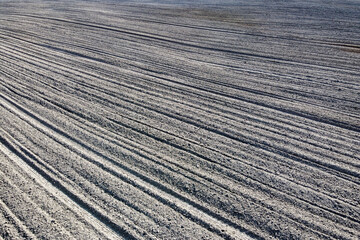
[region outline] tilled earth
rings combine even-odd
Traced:
[[[31,0],[27,1],[0,1],[0,238],[9,239],[277,239],[360,239],[360,3],[356,1],[246,1],[202,1],[196,4],[191,1],[50,1]]]

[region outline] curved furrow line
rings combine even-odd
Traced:
[[[117,58],[121,57],[118,55],[117,55],[106,53],[103,51],[99,53],[104,54],[116,57]],[[94,48],[86,48],[86,51],[94,51],[92,49]],[[321,93],[318,93],[318,95],[321,95]],[[75,45],[71,44],[69,44],[73,46]],[[37,43],[31,42],[35,44]],[[156,64],[160,64],[162,63],[158,63]],[[24,39],[21,40],[24,41]],[[324,82],[321,83],[324,84]],[[336,98],[335,96],[334,98]],[[341,100],[340,98],[339,100]]]
[[[205,175],[200,174],[195,172],[189,168],[184,168],[185,165],[181,166],[181,165],[175,163],[175,165],[177,168],[181,168],[185,170],[185,173],[189,172],[194,174],[206,180],[214,183],[221,187],[226,188],[227,188],[229,191],[228,186],[224,186],[220,181],[217,183],[214,182],[214,177],[210,178]],[[148,152],[148,150],[144,150],[144,147],[137,147],[142,151],[144,151],[150,153],[155,156],[157,155],[156,153]],[[162,160],[164,160],[167,158],[163,156],[159,156],[158,158]],[[110,138],[107,139],[107,140],[112,143],[116,143]],[[130,146],[133,145],[131,142],[126,142],[126,144]],[[104,133],[101,134],[103,135],[98,135],[98,137],[104,138]],[[170,163],[170,164],[174,164],[173,161],[169,160],[166,161]],[[117,141],[116,144],[117,145],[121,145],[121,143]],[[122,141],[120,142],[124,142],[126,140],[122,139],[118,139]],[[157,164],[162,165],[162,164],[157,162]],[[79,128],[82,128],[80,127],[82,126],[78,125]],[[92,133],[96,135],[96,133],[94,132]],[[354,207],[356,206],[354,205],[353,205]],[[123,147],[125,147],[124,145]]]
[[[233,84],[230,85],[228,84],[223,83],[224,86],[229,87],[233,89],[244,91],[249,93],[253,93],[263,95],[268,95],[268,92],[261,91],[248,88],[247,88],[236,86]],[[85,59],[89,59],[97,61],[101,61],[99,59],[95,59],[91,57],[87,56],[74,52],[73,52],[66,50],[55,48],[55,50],[56,50],[70,54],[77,56],[84,57]],[[217,81],[207,80],[203,79],[193,76],[193,79],[196,79],[210,83],[214,83],[217,85],[221,83],[222,82]],[[290,98],[289,97],[271,94],[269,97],[274,98],[280,98],[286,100],[290,100]],[[330,109],[334,110],[334,108],[329,107],[325,107],[318,104],[308,103],[310,102],[303,102],[310,105],[318,106],[319,107],[323,107],[326,109]],[[302,102],[300,99],[297,99],[298,102]],[[356,118],[356,115],[351,116]],[[334,99],[336,98],[331,98]],[[349,114],[351,113],[346,113]]]
[[[346,124],[337,120],[333,119],[323,119],[318,116],[305,112],[301,111],[297,111],[290,109],[283,109],[282,107],[269,105],[268,103],[262,102],[258,102],[254,100],[248,99],[241,96],[234,96],[230,94],[225,93],[216,91],[215,90],[200,86],[194,86],[189,84],[185,84],[183,83],[180,85],[185,85],[185,86],[209,93],[211,93],[232,99],[256,105],[256,106],[268,108],[282,113],[292,115],[298,117],[304,118],[321,123],[331,125],[337,127],[343,128],[350,131],[359,132],[360,130],[359,126],[355,124]],[[159,78],[159,77],[154,75],[148,74],[151,76]],[[164,79],[165,81],[165,78],[161,78]],[[174,80],[171,81],[175,82]]]
[[[266,137],[265,134],[264,137]],[[326,157],[329,158],[329,156]],[[204,115],[204,117],[205,117],[205,116]],[[220,120],[219,119],[219,121],[220,121]],[[229,123],[229,122],[228,121],[228,123]],[[275,140],[275,139],[274,138],[274,140]],[[299,144],[299,146],[300,146],[300,145]]]
[[[18,233],[14,233],[16,232],[9,230],[11,229],[1,229],[7,227],[4,223],[0,226],[1,232],[1,237],[5,238],[16,238],[16,237],[29,239],[34,240],[38,239],[36,237],[22,222],[7,206],[0,198],[1,213],[0,213],[1,218],[3,215],[5,219],[7,224],[12,224]]]
[[[177,146],[176,145],[175,143],[175,147],[176,147],[182,150],[187,151],[187,149]],[[155,139],[159,139],[158,140],[163,142],[164,140],[157,138]],[[63,107],[62,108],[68,111],[68,109]],[[59,103],[54,102],[55,105],[56,103],[56,105]],[[84,118],[83,114],[82,116],[81,114],[80,116]],[[192,152],[192,154],[197,154],[193,152]],[[258,170],[261,170],[261,168],[258,168]],[[197,156],[204,157],[200,155],[199,155]],[[138,129],[137,131],[139,131]],[[165,137],[164,139],[166,139]]]
[[[117,173],[113,172],[110,170],[109,170],[111,174],[115,174],[114,175],[119,177],[119,175]],[[97,166],[100,166],[96,163],[93,163],[91,159],[86,159]],[[82,156],[82,157],[87,158],[86,156]],[[99,167],[102,169],[102,166]],[[63,143],[58,142],[61,144]],[[104,170],[107,171],[107,169]],[[81,154],[80,152],[79,154]],[[100,154],[99,152],[98,154]]]
[[[35,156],[27,150],[22,147],[20,147],[22,151],[38,164],[39,164],[47,170],[52,171],[50,172],[57,175],[53,178],[57,180],[57,177],[63,175],[56,170],[52,169],[51,168],[46,162],[44,165],[43,161]],[[93,207],[96,208],[95,206],[97,206],[97,208],[101,207],[100,204],[98,207],[99,201],[99,196],[94,196],[97,198],[94,198],[92,204],[89,204]],[[142,230],[137,232],[141,234],[141,235],[145,235],[148,237],[146,237],[148,240],[151,235],[150,233]],[[77,196],[81,197],[80,191],[81,192],[83,192],[83,190],[78,188],[75,190],[72,188],[74,192],[76,192]],[[105,189],[104,190],[105,193],[112,197],[116,197],[114,194]],[[113,205],[112,200],[108,198],[106,204],[109,205]],[[86,199],[90,201],[91,197],[89,197],[89,192],[85,193]],[[62,178],[61,181],[62,183],[67,182],[67,184],[69,184],[67,179]],[[137,229],[138,227],[139,226],[133,225],[129,226],[133,229]],[[80,184],[82,188],[85,188],[84,184],[80,179]],[[132,206],[128,206],[133,208],[137,207],[131,204],[130,205]],[[97,188],[99,188],[94,185],[91,187]],[[135,238],[139,240],[139,235]],[[74,179],[70,178],[72,182]],[[117,222],[118,221],[114,220],[114,225],[116,221]],[[87,169],[83,169],[84,172]],[[118,212],[121,209],[117,209]],[[119,217],[123,219],[123,216]],[[70,185],[74,185],[72,184],[70,183]]]
[[[31,171],[29,175],[25,172],[30,169],[28,169],[24,172],[18,172],[14,178],[22,192],[28,192],[39,191],[39,193],[31,196],[38,206],[39,206],[50,214],[53,219],[51,222],[59,226],[58,231],[60,230],[60,234],[64,235],[65,229],[60,229],[61,224],[68,229],[72,235],[72,239],[79,234],[79,231],[83,231],[81,238],[88,238],[94,237],[95,232],[100,238],[112,239],[118,239],[119,236],[109,230],[105,229],[103,224],[91,218],[86,221],[84,220],[86,215],[80,211],[69,201],[65,198],[59,197],[59,193],[52,191],[54,189],[50,188],[42,190],[43,185],[34,184],[27,187],[29,180],[22,176],[33,177],[35,176]],[[18,143],[13,139],[11,139],[13,146],[16,148],[32,160],[38,166],[46,171],[51,175],[58,177],[62,175],[48,165],[44,164],[32,153]],[[3,148],[5,153],[7,151],[13,160],[17,158],[15,156],[16,152],[9,152],[8,149]],[[7,144],[10,143],[10,137],[8,134],[4,133],[6,137]],[[69,229],[69,223],[74,220],[73,226]],[[15,160],[11,163],[15,163],[12,167],[17,166]],[[58,204],[62,207],[53,207]],[[65,178],[60,178],[62,183]],[[36,179],[38,178],[32,178],[30,182]],[[7,171],[7,176],[9,176],[9,171]],[[66,184],[69,184],[69,182],[65,180]],[[63,211],[67,215],[62,215]],[[23,163],[20,170],[22,171]],[[43,201],[45,197],[46,201]],[[63,239],[66,236],[62,236]],[[72,209],[68,207],[73,207]]]
[[[154,135],[149,134],[149,132],[142,131],[130,126],[122,124],[125,128],[132,129],[134,129],[134,131],[139,132],[143,136],[145,135],[150,137],[161,142],[167,143],[167,144],[171,146],[192,154],[205,160],[210,160],[202,155],[197,154],[197,152],[202,152],[201,148],[204,148],[213,152],[215,152],[229,159],[231,159],[243,162],[246,164],[256,168],[257,170],[266,171],[264,172],[268,171],[264,168],[258,167],[248,162],[244,162],[244,159],[239,158],[234,155],[229,155],[225,153],[219,151],[215,149],[210,148],[206,146],[200,146],[199,144],[200,150],[195,151],[191,150],[190,152],[188,148],[186,148],[187,143],[191,143],[193,148],[193,145],[198,145],[197,143],[191,140],[182,138],[183,137],[179,136],[165,132],[159,129],[152,127],[155,130],[164,133],[173,137],[174,138],[171,143],[167,142],[168,137],[165,136],[161,138],[157,137]],[[311,187],[303,185],[301,182],[297,182],[292,179],[291,179],[284,177],[286,179],[292,181],[305,187],[309,187],[311,189]],[[174,141],[177,137],[178,138],[185,141],[184,143],[174,143]],[[69,111],[70,114],[74,114],[74,111],[69,110],[63,107],[60,108],[67,110],[65,111]],[[314,190],[318,191],[322,191],[322,189],[313,189]],[[128,120],[135,122],[133,118]],[[191,171],[191,168],[186,170]],[[127,118],[124,116],[122,116],[122,118]],[[329,193],[323,193],[327,195]],[[334,196],[329,195],[333,198]],[[75,113],[78,117],[79,115]],[[132,143],[128,143],[129,145]],[[81,122],[80,120],[77,121]]]
[[[38,129],[44,131],[49,136],[59,139],[62,144],[66,144],[66,147],[77,153],[99,167],[111,173],[122,180],[135,186],[150,195],[154,197],[159,201],[170,206],[185,216],[191,219],[204,227],[210,231],[214,231],[218,235],[231,239],[229,233],[237,232],[237,236],[249,237],[242,231],[247,231],[239,226],[234,227],[230,225],[226,224],[227,220],[213,213],[203,212],[202,207],[184,198],[178,194],[145,176],[99,153],[95,152],[87,146],[80,143],[60,130],[50,125],[44,120],[25,109],[1,94],[1,98],[5,101],[9,102],[12,106],[6,104],[8,108],[15,112],[30,123],[32,122]],[[196,216],[201,216],[211,222],[207,222]],[[106,217],[100,215],[102,220],[108,221]],[[223,232],[219,229],[226,230]],[[19,110],[14,109],[15,106]],[[4,101],[2,104],[4,107]]]
[[[321,41],[313,39],[302,37],[304,38],[293,38],[275,35],[264,34],[258,33],[251,33],[244,31],[243,32],[239,31],[235,31],[231,29],[228,29],[212,27],[207,26],[195,25],[197,23],[193,23],[193,25],[186,24],[182,23],[175,23],[177,22],[170,23],[166,21],[162,21],[151,19],[138,18],[135,16],[130,15],[128,16],[120,15],[122,16],[118,16],[118,17],[131,19],[132,20],[148,22],[159,24],[169,25],[171,26],[187,28],[205,30],[211,32],[215,32],[213,31],[224,33],[229,33],[239,35],[246,35],[260,37],[277,39],[283,40],[287,40],[301,43],[302,44],[306,43],[307,44],[311,46],[315,46],[313,45],[316,44],[320,46],[324,45],[325,46],[341,46],[341,44],[335,42],[331,42]],[[270,24],[274,24],[276,23],[272,23]]]
[[[86,22],[75,20],[71,20],[58,18],[48,17],[26,14],[22,14],[21,16],[29,17],[31,18],[48,20],[60,22],[70,24],[103,30],[115,32],[128,35],[141,40],[157,41],[161,43],[174,44],[179,46],[182,48],[186,47],[205,50],[206,51],[212,51],[243,56],[251,57],[257,59],[265,59],[266,61],[275,62],[305,66],[310,66],[319,68],[324,69],[332,69],[332,67],[325,66],[321,65],[315,65],[314,63],[298,62],[293,60],[285,59],[278,57],[270,56],[248,52],[243,52],[226,49],[219,48],[200,45],[198,43],[194,44],[170,38],[167,36],[154,35],[154,34],[136,31],[131,29],[102,25],[98,23]],[[343,71],[352,72],[356,73],[355,69],[347,68],[337,68]]]
[[[301,88],[305,82],[308,85],[325,87],[326,86],[330,87],[334,87],[335,80],[338,87],[346,88],[346,85],[352,85],[348,88],[354,89],[352,88],[359,89],[360,85],[356,82],[347,82],[343,80],[336,79],[336,77],[332,76],[328,76],[320,78],[315,78],[315,76],[310,77],[305,75],[301,73],[291,73],[270,71],[266,69],[253,69],[252,66],[248,67],[241,65],[230,65],[236,63],[234,62],[229,63],[225,62],[223,64],[221,60],[216,61],[216,62],[210,59],[207,59],[208,61],[198,59],[194,59],[190,58],[191,60],[200,61],[215,67],[221,67],[231,71],[244,74],[245,73],[251,76],[260,76],[259,80],[249,79],[250,82],[258,83],[267,86],[276,87],[280,87],[285,90],[287,90],[287,87],[298,87],[295,89],[301,92],[303,91]],[[267,82],[261,82],[262,78],[266,76],[267,77]],[[316,92],[321,96],[328,96],[319,91],[320,92]],[[282,83],[277,83],[282,81]],[[268,82],[271,81],[271,84]],[[346,84],[345,86],[342,84]]]
[[[152,158],[150,161],[155,162],[157,166],[155,172],[153,172],[153,176],[155,176],[157,171],[159,171],[159,166],[166,166],[164,167],[170,170],[176,172],[180,175],[179,170],[170,169],[165,165],[164,165],[160,162],[158,162]],[[203,178],[205,177],[200,176],[203,180],[199,180],[202,182],[197,182],[197,180],[194,180],[193,177],[189,178],[186,173],[191,172],[191,170],[185,168],[185,175],[183,175],[193,181],[198,183],[197,186],[204,184],[204,180],[208,180],[207,179],[207,177]],[[309,226],[313,226],[313,223],[311,224],[303,220],[300,220],[290,215],[288,215],[289,218],[295,221],[302,222],[304,225]],[[245,196],[240,192],[236,192],[236,193],[241,195],[241,197],[249,198],[250,200],[255,201],[260,205],[258,206],[262,206],[261,201],[255,199],[254,200],[252,196]],[[214,176],[212,176],[211,181],[209,178],[209,184],[215,184],[221,187],[226,189],[228,187],[226,187],[220,183],[220,184],[216,182]],[[134,152],[136,154],[144,157],[145,158],[149,158],[146,155],[130,149],[130,151]],[[264,207],[268,209],[272,211],[273,211],[271,207],[267,206]],[[115,142],[115,143],[118,146],[122,145],[121,144],[121,142]],[[104,135],[98,136],[99,137],[100,137],[105,140]],[[107,140],[110,141],[114,144],[114,140]],[[181,185],[178,185],[179,190],[181,187]],[[164,160],[164,157],[161,157],[161,160]],[[107,149],[111,149],[111,147],[107,147]],[[176,167],[182,168],[184,167],[177,166]],[[321,231],[321,227],[320,226],[319,231]],[[130,145],[130,142],[126,144]],[[153,156],[156,153],[152,153]],[[198,174],[194,173],[198,176],[200,175]],[[163,176],[164,172],[162,172]],[[123,146],[122,146],[122,147],[127,148]],[[144,168],[147,169],[148,167]],[[143,149],[140,150],[143,151]]]
[[[232,108],[229,107],[224,104],[219,105],[218,111],[219,109],[223,112],[227,112],[231,113],[225,117],[227,117],[237,115],[241,116],[241,117],[236,119],[246,118],[250,118],[248,115],[240,115],[241,114],[239,112],[235,112],[233,108],[233,107],[237,106],[232,103],[232,105],[231,103]],[[205,100],[209,100],[210,99],[214,101],[218,100],[220,99],[211,98],[208,96],[202,95],[196,95],[195,98],[197,98],[201,97]],[[295,126],[290,122],[285,122],[280,119],[276,119],[276,121],[272,121],[270,125],[273,126],[277,123],[275,122],[288,123],[286,124]],[[251,119],[256,121],[254,122],[259,122],[260,120],[265,123],[265,120],[269,120],[269,117],[267,119],[264,117],[260,119],[256,118],[251,118]],[[235,110],[238,110],[245,111],[244,107],[242,105],[241,109],[239,105],[239,108]],[[262,116],[252,112],[250,113],[254,116]],[[173,87],[175,86],[170,86],[172,91],[177,90]],[[180,93],[184,94],[185,93],[183,89],[182,89],[181,93],[179,88],[179,90],[179,95]],[[169,88],[169,86],[165,85],[161,85],[163,86]],[[152,80],[146,79],[147,83],[148,82]],[[185,92],[190,95],[192,93],[190,92]],[[198,105],[205,104],[202,102],[198,102],[202,104],[198,104]],[[154,84],[159,84],[159,82],[154,82]],[[219,110],[217,114],[222,114]],[[281,130],[285,127],[282,125]],[[308,125],[307,128],[301,128],[304,129],[308,129]],[[336,143],[340,145],[340,142]],[[300,126],[296,126],[297,127],[300,128]],[[275,120],[274,118],[270,118],[270,119],[274,119]],[[170,100],[172,99],[167,99]]]
[[[104,135],[99,135],[97,136],[105,139]],[[191,169],[184,169],[188,172],[191,172]],[[121,145],[121,144],[120,142],[116,142],[117,145]],[[127,142],[127,145],[133,145],[129,142]],[[114,140],[111,140],[109,137],[108,141],[112,141]],[[152,155],[154,155],[157,153],[152,153]],[[97,135],[95,134],[97,133],[93,132],[94,135]],[[164,157],[161,157],[161,159],[164,159]],[[177,165],[177,167],[182,167],[178,165]],[[81,126],[77,126],[80,128],[81,128]],[[121,141],[123,142],[124,140],[122,139]],[[125,146],[121,146],[123,147],[127,148]],[[157,163],[160,165],[161,165],[161,163]],[[144,150],[142,149],[141,149],[142,151]],[[84,130],[85,132],[85,129]],[[355,208],[355,205],[354,206]]]
[[[271,150],[272,146],[263,142],[251,141],[243,137],[226,132],[222,132],[213,127],[207,126],[206,125],[189,118],[185,116],[177,116],[177,114],[172,115],[172,114],[168,112],[170,109],[166,112],[153,107],[149,107],[148,105],[143,105],[132,100],[127,99],[117,96],[116,97],[122,100],[137,107],[144,109],[149,110],[158,114],[177,120],[214,133],[237,141],[257,147],[261,146],[265,150],[275,153],[275,150]],[[357,172],[347,169],[345,169],[335,164],[335,165],[329,163],[325,163],[318,160],[310,159],[309,157],[300,155],[296,153],[291,152],[281,149],[280,155],[287,157],[292,155],[294,160],[309,164],[310,165],[317,166],[334,171],[338,171],[342,173],[347,174],[356,178],[359,174]]]
[[[205,110],[201,108],[198,108],[197,105],[187,104],[179,102],[181,101],[176,101],[173,99],[163,98],[161,99],[171,100],[176,103],[191,107],[198,111],[206,111],[206,113],[212,114],[216,114],[226,119],[227,120],[223,120],[224,123],[230,123],[230,121],[238,122],[236,123],[246,124],[254,127],[254,129],[261,129],[271,133],[275,135],[278,135],[282,137],[287,137],[292,139],[296,141],[299,141],[299,139],[287,134],[286,135],[278,131],[271,129],[267,128],[267,125],[258,125],[252,124],[252,122],[242,120],[246,117],[238,118],[231,118],[230,116],[226,115],[224,116],[218,112],[214,111],[211,111],[207,109]],[[317,142],[313,142],[309,143],[308,141],[301,140],[303,141],[301,142],[308,143],[313,146],[317,147],[321,149],[325,149],[329,150],[329,146],[327,145],[322,145],[315,143]],[[137,122],[141,124],[149,127],[151,127],[149,126],[151,125],[144,122],[138,120],[134,118],[129,118],[124,115],[120,115],[124,118],[127,118],[132,121]],[[351,153],[343,153],[337,152],[343,156],[345,156],[353,158],[356,157]],[[151,128],[157,129],[156,128],[152,125]],[[169,132],[168,132],[167,133],[171,135],[173,134]],[[245,129],[241,129],[242,131],[246,131]],[[236,124],[231,126],[236,127]],[[163,131],[162,129],[158,129],[157,130]],[[256,131],[252,131],[253,134]],[[148,93],[147,93],[149,95],[153,95]],[[326,156],[329,157],[333,157],[331,156]],[[154,96],[158,96],[156,95],[154,94]],[[250,120],[254,120],[256,119],[252,119]],[[198,144],[196,143],[194,142],[194,144]],[[221,122],[220,119],[219,122]],[[352,163],[347,163],[350,164]]]
[[[55,102],[54,104],[56,104]],[[183,148],[183,150],[184,150],[184,149]],[[186,150],[186,149],[185,148],[185,150]]]
[[[88,50],[89,50],[89,49],[88,48]]]
[[[12,208],[17,214],[12,213],[13,216],[19,215],[20,219],[24,219],[24,215],[29,214],[33,215],[33,219],[38,219],[33,226],[26,227],[18,218],[14,218],[16,225],[22,226],[24,232],[28,232],[26,235],[35,236],[36,232],[32,232],[33,229],[38,228],[34,225],[46,225],[43,223],[49,222],[54,223],[59,220],[51,210],[50,204],[45,204],[37,198],[32,196],[28,197],[21,197],[22,192],[40,191],[38,186],[35,184],[28,188],[28,180],[32,181],[27,174],[16,169],[16,162],[12,161],[15,153],[10,150],[3,144],[5,141],[1,140],[0,147],[1,151],[5,156],[1,165],[0,173],[2,181],[2,188],[3,194],[10,193],[11,198],[10,199],[6,196],[2,195],[1,198],[9,204],[4,208]],[[66,239],[72,239],[74,237],[70,231],[73,231],[75,227],[69,231],[64,227],[60,226],[57,230],[59,232],[53,232],[53,229],[48,229],[47,232],[43,228],[42,230],[43,234],[50,235],[60,235]],[[23,211],[15,208],[17,201],[24,202],[22,203],[32,210],[27,210]],[[46,193],[42,196],[48,199],[50,203],[53,195]],[[84,225],[81,228],[89,231],[94,230]],[[6,135],[1,128],[2,135]],[[80,227],[77,229],[75,230],[79,231]],[[103,237],[107,237],[104,234]]]
[[[269,107],[265,106],[268,104],[260,103],[253,103],[253,101],[247,101],[247,100],[244,102],[248,103],[258,105],[258,107],[270,108],[270,110],[274,110],[275,114],[277,112],[277,108],[279,107]],[[302,118],[302,115],[304,114],[300,113],[292,114],[292,113],[285,110],[286,111],[281,111],[282,114],[287,115],[293,115],[294,117],[298,117]],[[318,121],[319,123],[323,123],[327,124],[332,125],[329,121],[325,120],[319,121],[314,118],[307,118],[311,121]],[[204,90],[206,89],[199,88],[195,88],[197,90],[200,90],[200,92],[210,93],[217,94],[216,92],[208,91]],[[155,75],[149,75],[155,78],[160,78],[169,81],[176,82],[175,80],[171,80],[167,78],[163,78]],[[178,83],[181,85],[185,85],[190,88],[194,88],[195,87],[188,85]],[[354,131],[347,128],[345,128],[343,129],[350,130],[349,132]],[[238,98],[233,99],[236,100],[241,100],[242,102],[242,98],[238,99]],[[226,95],[222,96],[220,97],[230,97]],[[221,95],[223,94],[219,94],[217,95]],[[338,125],[337,127],[339,127]],[[356,130],[355,132],[357,132]]]
[[[252,131],[244,129],[241,129],[237,127],[235,123],[227,120],[223,120],[219,118],[217,119],[216,115],[211,116],[211,112],[207,111],[202,115],[201,114],[202,110],[198,109],[195,110],[197,111],[192,113],[194,114],[191,114],[193,110],[189,108],[183,110],[185,110],[185,112],[188,112],[194,117],[196,112],[196,116],[198,116],[198,119],[193,119],[200,123],[202,120],[206,120],[207,118],[211,119],[216,120],[217,124],[221,125],[222,124],[227,124],[232,127],[238,128],[237,130],[239,132],[244,132],[249,131],[250,134],[254,134],[257,129],[256,129]],[[280,140],[275,138],[275,137],[277,133],[273,132],[275,134],[271,136],[272,137],[265,135],[261,135],[259,132],[259,135],[265,137],[270,138],[270,140],[274,140],[278,142]],[[301,143],[296,141],[295,145],[299,148],[301,148]],[[158,103],[160,107],[160,103],[165,103],[164,100],[158,100],[162,102],[158,102]],[[246,138],[251,139],[251,135],[246,135]],[[158,101],[151,99],[151,103],[152,102],[156,103]],[[325,156],[328,158],[334,158],[330,156],[322,155],[320,156]],[[176,107],[178,108],[178,109],[182,107],[180,105]],[[342,161],[341,159],[337,159],[337,161]],[[311,152],[315,154],[315,151]],[[171,104],[173,105],[171,106],[177,106],[175,105]],[[352,163],[347,163],[350,164]]]
[[[151,216],[146,214],[146,212],[139,211],[139,208],[135,205],[125,201],[127,200],[122,199],[113,192],[111,192],[107,189],[102,186],[97,186],[91,183],[90,190],[86,189],[86,183],[84,182],[94,181],[94,179],[89,180],[81,176],[91,176],[86,174],[87,170],[85,169],[78,170],[75,164],[72,166],[76,169],[77,173],[76,175],[69,175],[69,169],[66,169],[67,176],[64,176],[62,173],[55,169],[35,155],[28,150],[21,146],[19,146],[22,152],[28,156],[35,164],[40,166],[40,168],[45,170],[55,179],[60,179],[56,181],[62,182],[64,186],[67,185],[69,189],[76,193],[77,196],[81,197],[81,195],[88,200],[92,200],[90,206],[99,208],[102,206],[99,205],[100,201],[109,206],[114,206],[113,200],[114,198],[123,204],[127,205],[127,207],[132,208],[137,211],[141,214],[147,215],[147,217],[151,218]],[[155,237],[149,232],[144,229],[140,230],[141,226],[135,224],[139,224],[137,223],[130,219],[125,220],[130,227],[135,230],[140,234],[146,236],[147,239],[155,239]],[[111,214],[113,219],[118,218],[124,220],[124,215],[114,214]],[[121,206],[114,211],[124,211]],[[110,212],[115,210],[113,209],[109,209],[103,209]],[[103,197],[100,193],[104,193],[108,196]],[[113,220],[115,225],[117,220]],[[100,191],[93,189],[101,189]],[[81,180],[77,179],[80,175],[80,179]],[[64,168],[59,170],[66,170]],[[97,195],[93,196],[95,192]],[[139,235],[135,237],[138,239]],[[73,184],[79,184],[77,186]],[[80,185],[83,188],[79,188]],[[130,220],[131,224],[128,224]],[[48,152],[50,150],[45,150]],[[125,214],[124,212],[121,213]]]
[[[165,78],[157,75],[154,75],[146,74],[158,80],[162,80],[174,83],[183,87],[184,84],[180,83],[175,80],[169,78]],[[202,95],[199,93],[198,92],[196,96],[200,96],[204,97],[206,96],[207,99],[211,99],[213,101],[217,101],[221,96],[211,97],[211,98],[208,96],[209,94],[210,93],[203,90],[197,89],[195,89],[202,93],[207,93],[207,96],[205,95]],[[244,111],[243,106],[238,105],[239,108],[237,109]],[[174,89],[174,86],[171,86],[171,90],[177,90],[176,89],[176,88]],[[193,87],[189,86],[185,86],[191,89]],[[237,106],[232,103],[231,106]],[[281,119],[277,119],[277,121],[281,121]],[[256,113],[251,113],[254,115],[256,115]],[[288,113],[284,112],[285,115],[288,115],[286,114]],[[291,122],[288,122],[288,124],[291,124]],[[350,132],[347,132],[347,134],[350,134]],[[268,116],[267,118],[272,118]],[[189,90],[188,93],[191,93]],[[182,89],[182,91],[186,91],[184,90]],[[215,95],[217,94],[215,93],[214,93]],[[273,111],[276,112],[276,111],[277,110]],[[148,79],[147,81],[149,81]],[[226,105],[225,103],[224,105]],[[296,117],[295,115],[294,117]],[[265,120],[265,117],[264,118]],[[338,135],[338,132],[337,133]],[[344,136],[345,138],[345,135]]]
[[[356,1],[341,2],[336,0],[330,5],[292,0],[286,2],[236,1],[225,0],[221,2],[210,0],[200,4],[182,0],[172,4],[165,0],[152,0],[145,3],[95,2],[79,0],[55,2],[32,0],[23,3],[7,0],[0,5],[0,180],[0,238],[119,239],[356,239],[360,236],[360,164],[360,146],[359,42],[356,38],[360,6]]]
[[[173,144],[171,144],[171,146],[175,146],[180,149],[186,152],[189,152],[189,151],[185,149],[180,147]],[[262,184],[264,184],[265,181],[260,181],[256,179],[252,179]],[[203,156],[199,156],[202,158],[208,161],[209,161],[211,160]],[[299,200],[300,200],[304,201],[308,203],[310,202],[304,199],[299,198]],[[190,154],[197,156],[199,155],[195,154],[193,154],[195,153],[191,151],[190,150]],[[317,206],[326,210],[326,208],[327,207],[320,207],[319,205],[315,204],[312,205],[317,205]],[[339,213],[341,212],[338,212],[334,214],[337,214],[341,215],[344,217],[346,216]],[[254,167],[258,170],[265,170],[257,167]],[[356,218],[352,218],[352,220],[356,221]],[[289,195],[294,197],[296,195],[291,195],[291,194]],[[270,185],[267,185],[272,188],[274,188]],[[161,142],[163,142],[163,140],[158,140]],[[246,177],[249,177],[247,174]],[[287,178],[282,178],[282,177],[280,178],[285,179]],[[214,162],[211,161],[213,164]],[[328,211],[329,209],[329,208],[327,209]],[[349,216],[345,217],[348,218],[348,217]],[[224,167],[226,166],[221,166]],[[308,193],[309,195],[309,192]]]
[[[7,153],[7,155],[10,155],[12,160],[23,169],[30,175],[34,177],[40,184],[44,184],[46,189],[50,189],[57,196],[60,201],[63,201],[64,204],[70,204],[71,208],[75,209],[81,212],[81,215],[86,217],[93,222],[94,225],[102,228],[101,232],[109,234],[109,239],[117,239],[122,236],[123,238],[130,239],[137,239],[136,237],[120,226],[117,225],[106,216],[98,211],[98,210],[89,204],[88,204],[80,197],[75,193],[71,192],[71,190],[65,186],[64,182],[59,181],[51,176],[47,171],[38,166],[29,158],[23,153],[17,149],[14,145],[2,136],[0,136],[1,146],[1,150]],[[110,231],[105,229],[103,227],[111,229]]]
[[[28,214],[34,216],[32,217],[38,221],[34,221],[28,229],[17,219],[18,224],[23,225],[23,230],[27,236],[35,236],[36,232],[32,232],[32,229],[38,229],[43,232],[44,235],[52,235],[59,238],[60,233],[64,238],[69,239],[73,237],[66,229],[62,228],[57,229],[59,232],[55,232],[51,229],[49,230],[45,229],[45,223],[54,221],[52,217],[39,206],[33,200],[26,196],[21,196],[22,190],[11,178],[12,177],[9,173],[9,171],[6,172],[6,176],[2,170],[0,170],[0,176],[2,183],[2,187],[8,191],[2,191],[1,198],[5,203],[8,209],[10,208],[16,212],[11,215],[19,215],[21,219],[25,219]],[[16,209],[14,205],[15,201],[5,195],[7,195],[17,199],[16,201],[20,202],[28,208],[26,209]],[[1,151],[6,155],[12,153],[7,151],[6,146],[1,144],[4,143],[3,139],[0,139],[1,143],[0,144]],[[26,221],[26,224],[29,224],[29,221]],[[17,180],[15,180],[21,182],[21,179]]]

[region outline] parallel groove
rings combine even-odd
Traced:
[[[7,0],[0,3],[0,156],[2,162],[0,191],[13,192],[19,198],[10,204],[8,196],[0,198],[0,223],[6,223],[5,227],[0,227],[0,237],[46,238],[49,234],[64,239],[74,239],[87,235],[95,238],[168,239],[356,239],[360,237],[360,136],[360,62],[358,33],[359,3],[334,1],[330,6],[319,2],[306,3],[296,0],[266,3],[260,0],[216,3],[209,0],[207,4],[166,4],[161,0],[153,4],[128,2],[94,1],[50,2],[39,0],[17,3]],[[30,206],[36,217],[43,216],[42,226],[30,222],[24,209]],[[70,213],[65,218],[57,209]],[[49,197],[49,203],[43,202],[45,195]],[[22,175],[17,183],[15,175]],[[80,234],[82,226],[88,230]],[[74,219],[66,225],[66,219]]]

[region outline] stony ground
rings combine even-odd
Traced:
[[[1,1],[0,6],[0,238],[9,239],[280,239],[360,239],[360,3],[356,1],[267,1],[253,0],[200,2],[148,1]]]

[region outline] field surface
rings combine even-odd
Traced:
[[[0,1],[0,239],[287,239],[360,239],[360,2],[348,0],[278,1],[245,0],[233,1],[119,1]]]

